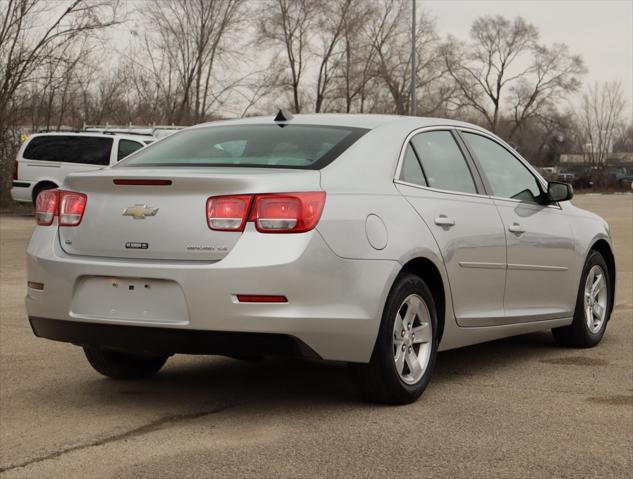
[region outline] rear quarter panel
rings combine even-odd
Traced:
[[[400,151],[409,131],[417,126],[414,121],[410,127],[399,122],[379,127],[369,132],[350,148],[337,160],[321,171],[321,186],[327,193],[326,205],[317,229],[336,254],[344,258],[394,260],[404,263],[419,253],[426,256],[438,265],[442,264],[438,247],[430,232],[415,211],[397,189],[393,180]],[[367,219],[371,214],[380,218],[386,231],[386,245],[380,249],[370,245],[367,232]]]
[[[317,229],[333,252],[340,257],[348,259],[397,261],[401,267],[414,258],[422,257],[431,260],[440,272],[444,284],[446,309],[445,322],[455,324],[450,291],[445,269],[438,246],[430,231],[412,207],[396,188],[393,180],[398,158],[407,134],[420,126],[412,120],[411,125],[386,125],[371,131],[349,149],[336,161],[321,171],[321,186],[327,193],[326,205]],[[386,235],[386,245],[379,249],[372,245],[368,238],[367,218],[373,214],[382,220]],[[387,294],[392,284],[388,283],[385,287]],[[386,292],[383,296],[383,307],[387,296]]]

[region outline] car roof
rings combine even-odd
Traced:
[[[66,132],[60,131],[56,132],[36,133],[29,135],[29,139],[34,137],[49,136],[69,136],[90,137],[109,138],[107,137],[141,141],[154,140],[158,139],[150,135],[134,135],[119,133],[112,133],[88,132]]]
[[[287,124],[319,125],[353,127],[369,129],[374,129],[389,124],[394,125],[400,123],[404,127],[423,128],[421,127],[440,126],[466,127],[485,131],[474,124],[441,118],[375,114],[351,114],[329,113],[319,113],[317,114],[296,114]],[[273,123],[275,116],[260,116],[234,120],[224,120],[205,123],[197,125],[195,127],[203,127],[225,125],[252,124]]]

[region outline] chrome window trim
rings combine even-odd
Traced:
[[[471,193],[439,189],[407,182],[396,178],[392,181],[396,184],[399,184],[410,187],[425,190],[436,193],[448,194],[472,197],[476,197],[493,200],[507,201],[507,202],[529,206],[535,208],[551,208],[561,210],[563,209],[559,204],[545,205],[536,204],[514,199],[505,198],[488,195],[484,195],[477,193]]]
[[[395,178],[394,183],[419,189],[426,190],[437,193],[449,194],[456,195],[472,197],[477,197],[485,199],[493,199],[490,196],[477,193],[473,193],[463,192],[451,190],[446,190],[425,186],[412,183],[402,180]]]
[[[530,163],[526,160],[512,147],[501,139],[495,136],[489,132],[473,128],[459,126],[454,128],[459,132],[466,132],[476,134],[487,138],[496,143],[503,148],[513,157],[518,161],[532,174],[543,189],[543,191],[547,191],[547,182]],[[531,203],[510,198],[500,197],[493,195],[488,195],[495,200],[505,201],[513,203],[519,203],[527,205],[533,205],[536,207],[541,207],[552,208],[562,210],[562,208],[558,202],[548,205],[543,205],[536,203]]]
[[[539,172],[512,147],[501,139],[488,132],[473,128],[465,127],[456,127],[455,129],[460,132],[462,131],[480,135],[489,139],[505,149],[512,156],[516,159],[533,175],[543,188],[544,191],[547,191],[547,186],[548,182],[541,176]],[[525,202],[518,200],[491,195],[490,197],[496,200],[507,201],[515,203],[520,203],[528,205],[532,203]],[[562,210],[561,204],[557,202],[549,205],[545,205],[533,204],[536,206]]]
[[[433,126],[421,127],[413,130],[406,136],[404,141],[401,147],[394,175],[394,181],[399,179],[401,172],[405,152],[407,144],[409,143],[412,137],[418,134],[423,132],[434,131],[454,131],[456,127],[448,125],[437,125]]]
[[[485,198],[490,196],[477,193],[472,193],[450,190],[446,190],[435,188],[428,186],[419,185],[400,180],[401,171],[403,166],[406,147],[414,136],[421,133],[436,131],[447,131],[452,134],[457,128],[453,125],[437,125],[418,128],[410,132],[406,137],[402,145],[396,166],[393,182],[405,185],[424,189],[435,192],[481,197]],[[467,167],[471,174],[473,185],[477,191],[477,182],[473,176],[474,173],[480,174],[478,170],[472,171],[468,160],[465,156],[459,143],[455,141],[456,144],[462,154]],[[472,166],[476,168],[476,164]]]
[[[531,173],[544,188],[545,192],[547,189],[547,182],[529,162],[519,155],[517,151],[508,144],[499,138],[488,132],[466,127],[455,127],[456,130],[480,135],[485,137],[498,144],[506,150],[512,156],[525,166],[527,170]]]
[[[559,203],[549,204],[551,205],[545,205],[536,203],[532,203],[524,201],[508,198],[493,196],[491,194],[490,198],[496,200],[522,204],[523,205],[531,206],[537,208],[551,208],[555,209],[562,210],[562,208]]]
[[[414,136],[421,133],[433,131],[462,131],[471,132],[486,137],[502,146],[506,150],[526,167],[546,189],[548,184],[529,163],[517,154],[513,153],[514,149],[500,139],[496,139],[491,133],[474,128],[450,125],[435,125],[414,129],[406,136],[401,148],[395,170],[393,181],[394,183],[438,193],[485,198],[494,200],[505,201],[517,204],[529,205],[540,208],[551,208],[563,211],[559,203],[548,205],[542,205],[509,198],[497,197],[498,196],[476,193],[471,193],[439,189],[407,182],[400,179],[400,176],[403,165],[406,147]],[[481,174],[476,164],[477,174]]]

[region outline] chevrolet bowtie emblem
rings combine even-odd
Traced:
[[[122,216],[131,216],[135,219],[145,219],[146,216],[154,216],[158,213],[158,208],[154,208],[143,204],[135,204],[137,205],[130,206],[125,209]]]

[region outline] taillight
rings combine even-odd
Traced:
[[[60,191],[59,226],[77,226],[81,223],[87,202],[87,197],[85,194],[73,192]]]
[[[254,204],[250,219],[255,222],[256,229],[261,232],[272,233],[298,233],[312,230],[319,221],[325,202],[325,192],[304,192],[300,193],[291,193],[256,195]]]
[[[207,212],[207,220],[209,228],[220,231],[243,231],[248,215],[253,197],[250,195],[236,195],[234,196],[224,196],[212,197],[207,200],[206,210]]]
[[[14,162],[13,176],[13,180],[18,180],[18,175],[19,163],[16,159]]]
[[[53,189],[45,190],[39,193],[36,199],[35,214],[36,221],[38,225],[46,226],[51,225],[58,211],[59,190]]]
[[[87,195],[81,193],[64,191],[55,189],[41,191],[36,199],[36,206],[35,211],[36,221],[38,225],[47,226],[51,225],[55,217],[59,216],[59,226],[77,226],[81,223],[87,202]]]
[[[210,229],[221,231],[243,231],[247,221],[253,221],[257,230],[264,233],[297,233],[310,231],[316,226],[321,216],[325,202],[325,192],[301,192],[297,193],[283,193],[248,195],[217,196],[208,198],[206,208],[207,221]]]

